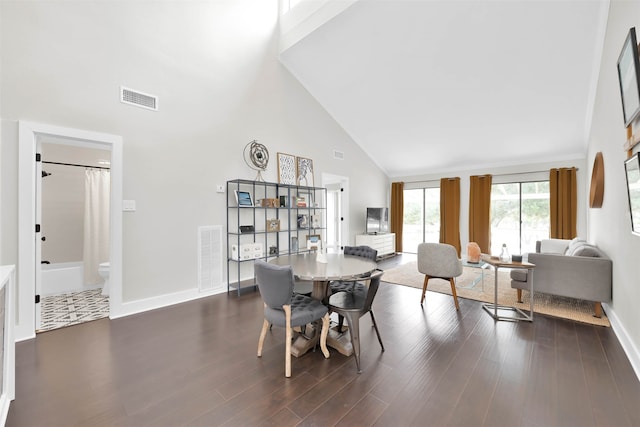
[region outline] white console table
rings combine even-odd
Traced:
[[[395,233],[388,233],[384,234],[357,234],[355,240],[357,246],[366,245],[378,251],[378,257],[383,257],[395,254],[396,251],[395,246]]]
[[[0,424],[5,425],[11,401],[15,399],[15,342],[14,338],[15,318],[14,306],[15,272],[15,266],[0,266],[0,333],[2,337],[2,349],[0,349],[0,359],[2,362],[2,373],[0,379],[1,388],[0,393]]]

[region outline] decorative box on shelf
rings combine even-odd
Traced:
[[[259,258],[263,257],[264,251],[264,244],[259,242],[251,242],[253,243],[248,243],[237,245],[236,244],[232,245],[231,258],[234,260],[241,261]]]

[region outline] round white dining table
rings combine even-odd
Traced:
[[[321,255],[327,262],[319,262],[318,259],[319,254],[315,252],[308,253],[283,255],[270,260],[269,262],[276,265],[291,265],[295,276],[301,280],[313,281],[314,285],[312,295],[315,298],[321,300],[325,298],[327,291],[327,286],[329,281],[351,279],[365,276],[373,272],[377,268],[377,264],[373,261],[369,259],[357,256],[332,253]]]

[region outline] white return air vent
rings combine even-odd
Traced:
[[[157,96],[143,93],[138,91],[121,86],[120,91],[120,99],[122,103],[156,111],[158,110],[158,100]]]
[[[222,226],[202,226],[198,228],[198,284],[200,292],[205,292],[223,287],[222,279],[223,265],[222,240]]]

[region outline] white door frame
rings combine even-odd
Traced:
[[[123,152],[121,136],[23,121],[19,121],[18,161],[19,165],[18,178],[18,248],[17,289],[18,307],[16,319],[15,340],[19,341],[35,337],[36,317],[35,308],[36,282],[40,276],[37,272],[41,266],[36,265],[36,244],[41,234],[35,232],[36,206],[41,202],[36,200],[36,164],[35,160],[38,137],[46,136],[63,138],[73,141],[73,145],[102,149],[111,151],[110,248],[110,318],[117,317],[122,310],[122,211],[123,171],[122,164]]]
[[[349,233],[349,220],[350,216],[349,209],[349,179],[348,177],[336,175],[328,173],[322,173],[322,185],[326,187],[328,184],[335,183],[339,183],[342,189],[340,202],[341,208],[341,215],[343,219],[340,224],[341,228],[341,242],[339,242],[340,246],[352,245]]]

